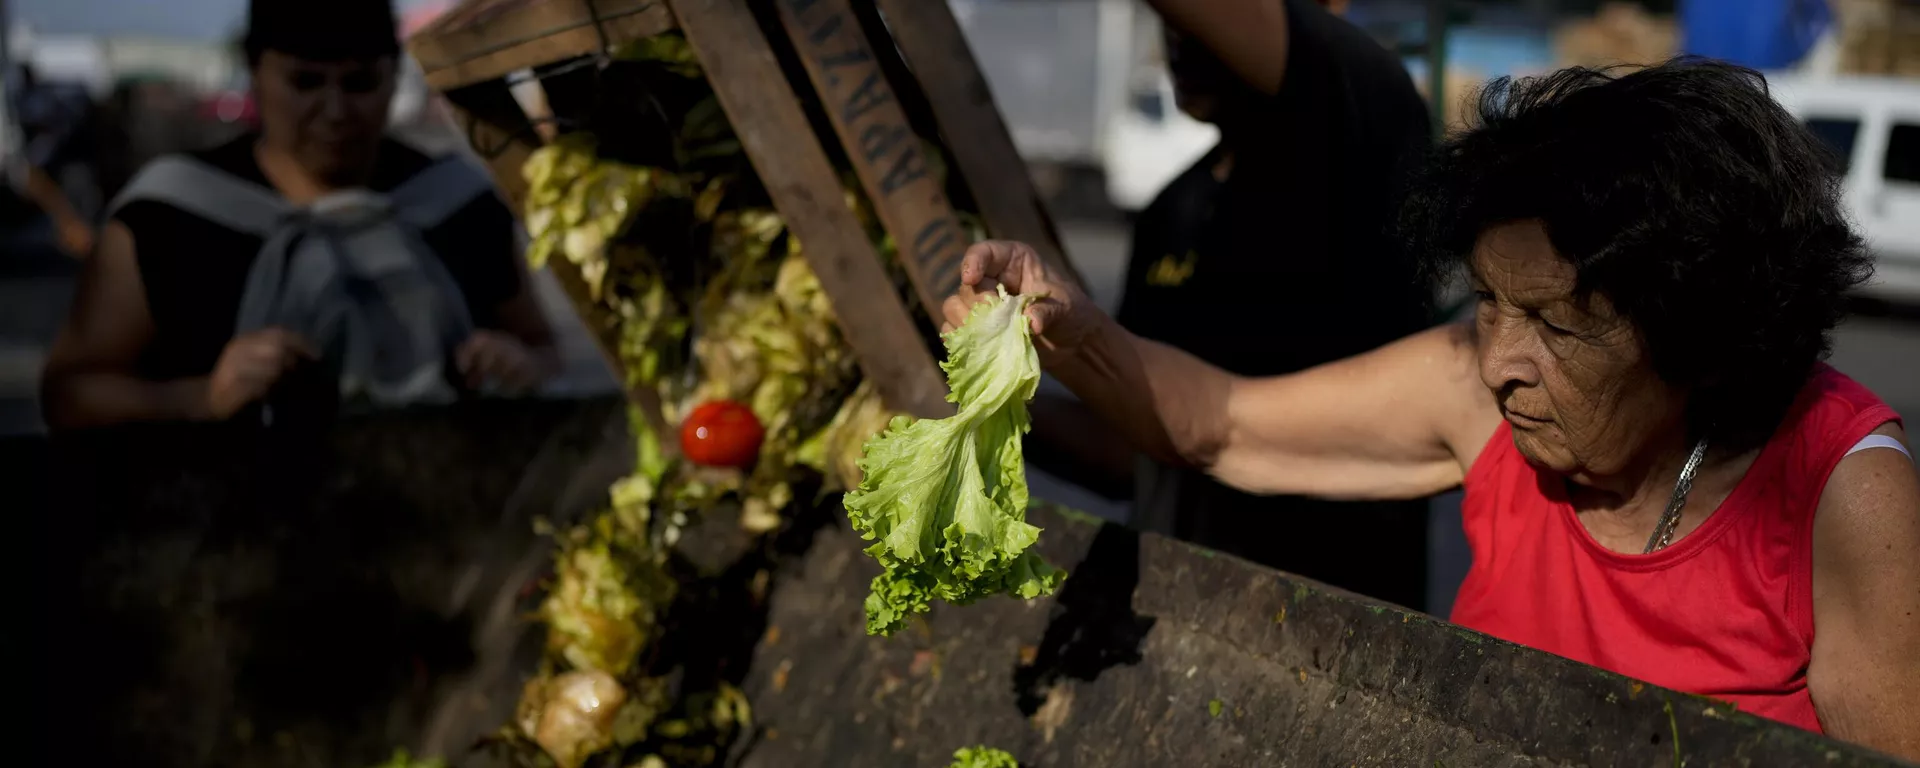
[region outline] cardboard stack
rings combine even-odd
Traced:
[[[1486,76],[1478,70],[1458,67],[1449,67],[1446,72],[1441,107],[1441,119],[1448,136],[1470,127],[1467,121],[1472,114],[1480,89],[1486,82]],[[1423,97],[1431,99],[1429,80],[1424,77],[1415,77],[1415,84],[1417,89]]]
[[[1653,65],[1675,56],[1679,49],[1679,36],[1677,26],[1671,17],[1652,15],[1636,2],[1609,2],[1592,18],[1562,26],[1553,38],[1557,66]]]
[[[1920,3],[1913,0],[1833,0],[1839,49],[1839,71],[1850,74],[1883,75],[1920,78]]]

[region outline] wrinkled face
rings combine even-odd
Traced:
[[[1482,233],[1473,253],[1473,278],[1479,299],[1476,315],[1476,348],[1482,381],[1494,393],[1502,414],[1512,425],[1516,446],[1531,463],[1579,481],[1621,473],[1654,451],[1666,450],[1684,438],[1685,392],[1664,382],[1655,372],[1641,336],[1628,320],[1615,313],[1607,298],[1596,293],[1576,294],[1576,267],[1557,255],[1539,221],[1521,221],[1494,226]]]
[[[263,140],[298,159],[303,167],[323,180],[347,183],[370,167],[383,135],[394,87],[395,60],[391,57],[363,61],[315,62],[270,50],[263,53],[252,74],[252,85],[261,115]]]

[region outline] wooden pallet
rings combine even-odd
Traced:
[[[942,376],[857,217],[842,204],[841,186],[821,142],[833,142],[849,158],[930,317],[941,317],[939,303],[959,285],[958,265],[970,240],[908,119],[913,108],[935,125],[991,236],[1029,242],[1062,273],[1078,281],[947,3],[930,0],[792,0],[775,0],[780,28],[802,60],[808,83],[789,80],[748,0],[467,0],[410,39],[409,46],[433,87],[445,93],[506,196],[518,208],[527,192],[519,169],[544,136],[512,97],[507,79],[513,73],[606,54],[615,45],[676,29],[687,37],[758,175],[804,249],[867,376],[892,408],[928,417],[951,413]],[[564,259],[548,263],[580,309],[591,306],[583,279]],[[816,135],[803,106],[803,95],[824,105],[834,130]],[[602,346],[617,367],[611,339],[603,334]]]

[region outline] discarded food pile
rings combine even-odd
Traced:
[[[538,150],[526,164],[529,259],[534,268],[564,258],[583,275],[590,303],[577,308],[590,325],[614,338],[632,401],[628,419],[638,457],[631,473],[610,487],[607,509],[552,535],[560,544],[537,616],[548,632],[543,666],[525,686],[515,720],[500,729],[489,745],[518,765],[703,766],[718,763],[751,722],[751,707],[724,670],[698,668],[672,640],[676,612],[719,591],[674,552],[683,530],[714,510],[737,511],[742,531],[763,540],[793,516],[844,489],[852,525],[879,542],[870,550],[884,567],[868,605],[868,631],[889,634],[937,598],[959,605],[1002,592],[1030,598],[1053,591],[1065,576],[1027,552],[1040,531],[1024,522],[1027,494],[1020,444],[1039,373],[1023,311],[1029,299],[1001,297],[946,339],[948,377],[960,412],[951,418],[916,422],[886,409],[841,337],[830,302],[747,159],[684,39],[670,32],[623,47],[609,71],[640,91],[660,141],[649,147],[584,130],[568,133]],[[845,201],[861,216],[904,296],[910,290],[887,238],[849,175]],[[763,597],[768,575],[763,568],[749,580]]]

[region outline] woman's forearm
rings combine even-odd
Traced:
[[[1277,93],[1285,73],[1289,38],[1289,21],[1285,0],[1148,0],[1168,25],[1200,43],[1216,58],[1257,91],[1268,94]]]
[[[159,382],[148,381],[124,374],[101,372],[50,373],[43,387],[43,415],[49,427],[60,429],[85,429],[144,422],[205,421],[213,418],[208,396],[208,378],[198,377]]]
[[[1065,352],[1042,351],[1042,359],[1049,371],[1106,421],[1119,428],[1137,449],[1163,462],[1201,467],[1209,467],[1229,439],[1228,398],[1235,385],[1235,377],[1178,349],[1134,336],[1109,318],[1085,343]]]

